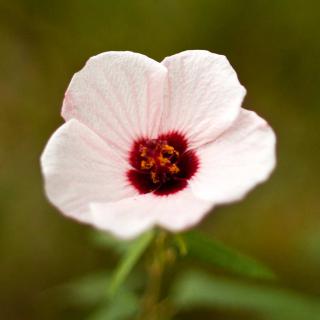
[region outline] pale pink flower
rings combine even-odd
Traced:
[[[183,52],[166,58],[159,63],[141,54],[130,52],[106,52],[90,58],[83,69],[74,75],[66,92],[61,113],[66,122],[51,137],[41,157],[41,162],[47,196],[51,202],[67,216],[110,232],[122,238],[130,238],[156,225],[172,231],[180,231],[195,225],[217,204],[227,203],[242,199],[251,188],[267,179],[275,165],[275,135],[267,123],[253,112],[240,108],[246,91],[239,82],[235,72],[225,57],[205,51],[196,50]]]

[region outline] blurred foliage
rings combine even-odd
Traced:
[[[73,73],[80,69],[88,57],[103,51],[114,50],[130,50],[140,52],[160,61],[166,56],[188,49],[205,49],[226,55],[236,70],[248,93],[244,106],[256,111],[269,121],[278,135],[278,167],[269,181],[255,190],[241,203],[218,208],[201,223],[201,228],[221,241],[270,265],[279,277],[279,286],[285,286],[303,294],[320,295],[319,241],[320,225],[319,177],[320,149],[319,123],[320,47],[319,37],[320,3],[314,0],[249,1],[223,0],[76,0],[48,2],[37,0],[0,0],[0,95],[1,99],[0,118],[0,318],[16,320],[86,319],[90,312],[79,307],[61,311],[62,301],[51,298],[43,302],[43,296],[51,288],[103,268],[113,271],[117,261],[117,254],[93,245],[89,238],[91,230],[66,219],[47,203],[43,193],[38,159],[49,136],[62,121],[59,115],[64,92]],[[220,320],[239,319],[244,315],[235,309],[231,317],[227,310],[212,309],[203,318]],[[185,311],[182,319],[199,319],[203,311]],[[192,267],[194,262],[188,261],[182,267]]]
[[[257,279],[274,279],[276,276],[270,269],[253,259],[238,252],[216,241],[214,241],[203,234],[195,231],[184,234],[186,242],[187,251],[190,257],[202,261],[215,267],[218,267],[226,271],[230,271],[243,276],[256,278]]]
[[[320,300],[316,300],[315,298],[305,297],[296,293],[274,287],[259,286],[248,283],[244,283],[238,280],[233,280],[211,276],[195,271],[183,273],[177,281],[172,293],[173,299],[176,305],[183,309],[202,308],[213,308],[215,307],[229,309],[244,309],[248,311],[262,314],[267,319],[300,320],[305,319],[312,320],[316,320],[320,318]]]
[[[143,234],[139,237],[131,242],[121,259],[119,265],[115,270],[110,285],[109,293],[112,297],[118,291],[122,284],[123,284],[135,265],[137,264],[150,243],[154,237],[154,231],[150,230]]]
[[[132,316],[137,314],[139,309],[139,301],[133,290],[137,288],[137,283],[142,281],[138,278],[131,277],[111,298],[108,292],[108,289],[111,285],[112,280],[109,273],[104,271],[105,272],[96,272],[85,276],[49,290],[42,296],[42,301],[51,300],[58,300],[60,312],[63,314],[67,308],[77,308],[84,311],[82,315],[87,320],[113,320],[130,319]]]

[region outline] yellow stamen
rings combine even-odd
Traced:
[[[173,154],[175,151],[174,147],[173,147],[169,145],[166,144],[162,146],[161,151],[164,152],[168,153],[169,154]]]
[[[168,169],[171,174],[175,174],[179,172],[180,170],[176,164],[172,164]]]
[[[158,182],[160,181],[156,172],[152,171],[150,174],[151,176],[152,182],[156,184],[156,183],[160,183]]]
[[[141,150],[140,156],[142,157],[146,157],[147,153],[147,149],[148,151],[147,147],[141,147],[140,152]]]
[[[165,166],[166,164],[170,163],[170,160],[162,156],[164,155],[160,154],[158,158],[159,162],[161,166]]]
[[[155,163],[155,161],[151,158],[146,159],[148,160],[142,160],[140,165],[141,169],[146,170],[150,169],[151,168],[152,168]]]
[[[179,156],[179,152],[175,150],[172,146],[163,143],[159,143],[151,149],[145,146],[141,145],[139,147],[139,151],[141,159],[140,162],[140,169],[149,171],[151,181],[155,184],[157,184],[161,181],[165,181],[171,178],[168,176],[176,174],[181,171],[178,166],[172,162],[176,162]]]

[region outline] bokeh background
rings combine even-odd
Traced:
[[[66,1],[14,0],[1,0],[0,5],[0,254],[0,318],[4,320],[59,319],[85,319],[88,310],[78,307],[66,308],[61,300],[48,298],[52,289],[72,280],[99,270],[112,269],[118,259],[113,253],[92,243],[92,229],[63,218],[45,199],[39,165],[39,157],[49,136],[61,124],[60,109],[64,92],[73,74],[82,67],[90,56],[109,50],[129,50],[143,53],[159,61],[166,56],[188,49],[204,49],[226,55],[236,70],[242,83],[249,91],[243,106],[253,109],[270,123],[278,137],[278,166],[270,180],[257,188],[242,202],[217,208],[199,227],[211,236],[258,259],[271,267],[279,275],[279,285],[309,296],[320,296],[320,128],[320,100],[319,96],[320,78],[320,2],[287,0],[278,1],[152,0],[127,1],[123,0],[70,0]],[[200,309],[185,313],[176,319],[217,319],[242,319],[240,314],[215,308],[204,315]]]

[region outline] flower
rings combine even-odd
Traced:
[[[131,238],[156,225],[172,231],[180,231],[195,225],[216,205],[242,199],[251,188],[267,179],[275,165],[275,136],[269,125],[254,112],[240,108],[246,91],[240,83],[234,70],[224,56],[200,50],[181,52],[166,58],[159,63],[141,54],[130,52],[105,52],[89,59],[83,69],[74,75],[66,92],[62,108],[62,115],[66,122],[53,134],[46,146],[41,158],[41,163],[48,199],[65,215],[109,232],[121,238]]]

